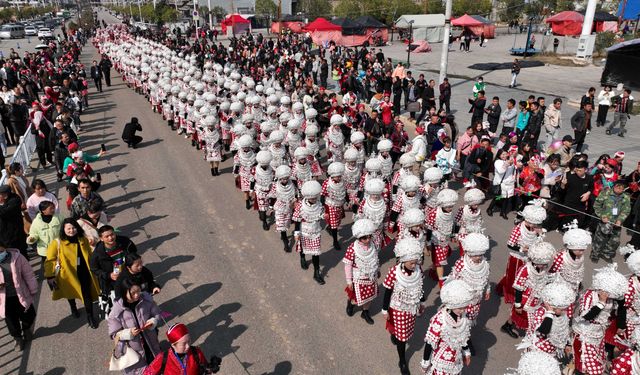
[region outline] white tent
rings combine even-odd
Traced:
[[[408,29],[412,20],[413,22],[413,40],[426,40],[431,43],[434,42],[442,42],[444,37],[444,32],[445,16],[442,14],[424,14],[422,15],[403,15],[395,22],[395,26],[398,28]]]

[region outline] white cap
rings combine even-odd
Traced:
[[[291,114],[288,112],[283,112],[279,117],[279,121],[282,123],[288,123],[291,118]]]
[[[377,145],[377,148],[379,152],[387,152],[391,150],[392,148],[392,143],[390,140],[386,139],[383,139],[379,141]]]
[[[426,169],[423,177],[424,183],[430,184],[433,183],[438,183],[442,180],[443,176],[443,174],[439,167],[431,167],[427,169]]]
[[[311,198],[316,197],[320,195],[322,189],[321,186],[318,182],[314,180],[310,180],[310,181],[305,182],[302,187],[301,190],[302,195],[306,198]]]
[[[239,147],[243,148],[247,148],[252,146],[253,144],[253,140],[251,136],[247,134],[244,135],[243,135],[238,139],[238,143]]]
[[[359,238],[372,235],[376,229],[374,222],[369,219],[365,218],[361,218],[353,223],[352,228],[352,233],[354,238]]]
[[[372,194],[376,195],[380,194],[384,191],[385,185],[384,181],[382,179],[376,178],[371,178],[373,179],[368,179],[365,184],[365,192],[370,195]]]
[[[338,125],[343,123],[343,118],[341,115],[337,114],[333,114],[330,119],[330,125]]]
[[[269,136],[269,142],[272,143],[281,143],[284,139],[284,134],[279,130],[275,130],[271,132]]]
[[[309,124],[311,125],[307,125],[305,129],[305,135],[310,136],[316,136],[319,130],[317,126],[315,125]]]
[[[353,148],[348,148],[344,153],[343,158],[344,156],[344,160],[348,162],[353,161],[357,161],[358,157],[359,156],[358,151]]]
[[[544,207],[534,204],[528,204],[522,211],[522,215],[525,221],[535,225],[539,225],[543,223],[546,219],[547,215],[546,209]]]
[[[408,175],[403,178],[400,184],[401,189],[405,192],[413,192],[417,191],[420,187],[420,179],[417,177],[413,175]]]
[[[537,264],[543,264],[548,265],[552,263],[556,254],[556,251],[553,245],[548,242],[540,241],[531,245],[527,253],[529,259],[532,263]]]
[[[269,165],[272,159],[272,155],[269,151],[263,150],[264,151],[259,151],[256,156],[256,161],[262,166],[264,166]]]
[[[640,275],[640,251],[637,251],[633,245],[627,243],[627,245],[620,247],[618,251],[622,255],[626,258],[625,261],[629,269],[636,275]]]
[[[300,126],[300,121],[297,119],[290,119],[287,123],[287,129],[290,130],[298,129]]]
[[[470,205],[478,205],[482,203],[483,202],[485,198],[485,194],[480,189],[474,188],[470,188],[472,189],[467,190],[464,195],[464,200],[465,204]]]
[[[289,166],[285,165],[282,165],[278,166],[275,172],[275,178],[278,179],[289,178],[291,175],[291,169]]]
[[[613,263],[599,269],[596,269],[593,278],[593,289],[607,292],[612,299],[619,299],[623,297],[627,290],[628,286],[627,278],[622,274],[616,270],[617,264]]]
[[[330,177],[333,177],[342,176],[345,170],[344,164],[340,162],[333,162],[328,166],[327,173]]]
[[[351,134],[350,139],[351,143],[354,144],[362,143],[363,142],[365,137],[363,133],[359,131],[356,131]]]
[[[462,245],[465,253],[471,256],[478,256],[483,255],[489,250],[490,246],[490,242],[489,238],[485,235],[481,233],[468,233],[462,241]]]
[[[591,233],[582,229],[576,228],[574,229],[569,229],[563,236],[563,242],[566,248],[570,250],[585,250],[591,245],[592,241]]]
[[[414,226],[420,225],[424,223],[425,219],[425,215],[423,210],[416,208],[412,208],[403,213],[401,220],[401,222],[405,227],[410,228]]]
[[[420,243],[417,239],[410,237],[404,237],[396,242],[394,249],[395,256],[399,259],[400,262],[405,262],[413,260],[419,260],[423,255],[423,249]]]
[[[567,308],[574,303],[576,298],[576,294],[572,288],[564,281],[558,281],[551,283],[547,284],[542,290],[540,296],[544,302],[548,304],[553,307],[563,309]]]
[[[310,108],[305,111],[305,117],[308,119],[312,119],[316,117],[318,113],[316,109],[312,108]]]
[[[449,309],[457,309],[464,308],[470,305],[474,299],[474,295],[471,291],[471,287],[464,281],[460,279],[452,279],[444,284],[440,292],[440,297],[443,305],[444,305]]]
[[[533,351],[525,352],[520,359],[518,366],[517,371],[514,375],[561,375],[560,365],[554,356],[545,352],[539,351]]]
[[[280,99],[280,104],[284,105],[288,105],[291,104],[291,100],[289,96],[282,96]]]
[[[308,155],[309,157],[309,152],[307,148],[305,147],[299,147],[294,151],[294,155],[295,159],[305,159]]]
[[[375,158],[372,158],[367,160],[365,164],[365,168],[369,171],[379,172],[382,168],[382,163],[379,159]]]
[[[246,113],[242,115],[242,123],[251,123],[254,121],[254,117],[253,114],[247,113]]]
[[[303,104],[300,102],[294,102],[292,106],[292,110],[296,111],[298,110],[302,110],[303,108]]]
[[[451,189],[443,189],[438,193],[437,198],[437,204],[441,207],[449,207],[453,206],[457,203],[458,197],[458,193],[455,191]]]
[[[400,156],[399,161],[401,167],[409,167],[415,165],[416,161],[414,155],[413,155],[409,153],[405,153]]]

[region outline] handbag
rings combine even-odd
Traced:
[[[60,251],[61,243],[59,237],[57,240],[56,238],[57,244],[57,255],[56,262],[54,268],[54,276],[57,278],[60,273],[61,269],[60,255]]]
[[[106,320],[113,306],[113,302],[115,299],[115,291],[110,291],[109,293],[101,292],[98,298],[98,317],[102,320]]]
[[[120,343],[119,335],[120,334],[116,334],[114,341],[114,346],[110,360],[109,365],[109,371],[121,371],[125,369],[134,365],[140,361],[140,355],[134,350],[126,343],[124,345],[125,350],[124,354],[119,357],[116,357],[116,351],[119,341]]]
[[[499,184],[493,184],[491,188],[491,192],[494,197],[500,196],[501,194],[501,185],[504,180],[506,176],[506,169],[505,172],[503,175],[502,179],[501,179]]]
[[[409,102],[407,106],[407,111],[410,112],[421,112],[421,107],[420,103],[416,101],[417,102]]]

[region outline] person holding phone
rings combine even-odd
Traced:
[[[125,256],[125,261],[124,266],[117,279],[115,286],[116,298],[121,297],[119,294],[121,284],[127,279],[139,284],[142,289],[142,291],[152,295],[158,294],[161,290],[160,286],[157,283],[151,271],[143,265],[142,257],[136,253],[131,253]]]
[[[160,309],[149,294],[143,291],[141,285],[132,279],[125,279],[119,286],[117,293],[120,297],[115,300],[111,311],[107,319],[109,335],[112,340],[118,337],[119,340],[115,348],[115,355],[119,356],[124,354],[127,346],[139,354],[139,361],[123,370],[123,374],[140,374],[142,370],[146,368],[161,351],[156,328],[160,318]]]

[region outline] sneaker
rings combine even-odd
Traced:
[[[611,130],[609,129],[607,129],[606,132],[607,135],[611,135]]]
[[[14,350],[17,351],[23,351],[24,349],[24,340],[21,338],[15,338],[15,343]]]

